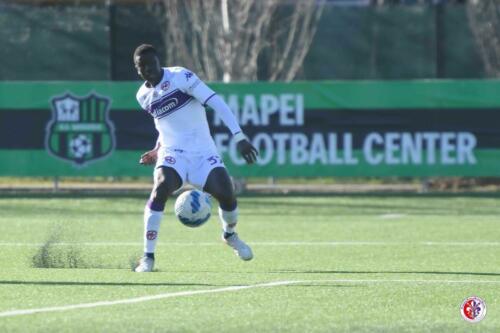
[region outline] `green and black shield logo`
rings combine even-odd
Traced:
[[[92,93],[85,97],[79,97],[75,96],[70,93],[63,94],[65,95],[53,97],[51,101],[52,113],[52,118],[46,128],[46,135],[45,140],[46,148],[52,155],[73,163],[79,167],[83,166],[90,162],[107,157],[115,148],[115,138],[114,127],[112,123],[109,119],[109,111],[111,104],[111,99]]]

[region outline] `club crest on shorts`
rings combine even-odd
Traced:
[[[482,299],[476,296],[472,296],[464,300],[461,306],[461,314],[463,318],[467,321],[472,323],[476,323],[480,321],[485,317],[486,313],[486,305]]]
[[[176,159],[172,156],[167,156],[164,158],[165,162],[166,162],[170,164],[174,164],[176,163]]]
[[[71,163],[78,167],[82,167],[89,163],[106,157],[111,154],[115,147],[116,142],[113,123],[109,120],[109,113],[111,101],[108,97],[100,96],[94,93],[84,97],[78,97],[70,93],[63,94],[65,95],[56,96],[51,99],[52,118],[46,126],[45,141],[46,150],[52,155]]]

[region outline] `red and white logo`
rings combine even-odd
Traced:
[[[486,305],[482,299],[476,296],[472,296],[464,300],[461,306],[461,314],[463,318],[467,321],[472,323],[476,323],[480,321],[485,317],[486,313]]]
[[[157,231],[151,230],[149,230],[148,232],[147,230],[146,237],[148,240],[152,240],[156,239],[157,235]]]

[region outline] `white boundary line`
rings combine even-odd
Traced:
[[[379,241],[291,241],[256,241],[254,242],[247,242],[251,245],[262,246],[500,246],[500,242],[471,242],[447,241],[398,242],[398,241],[391,242]],[[55,246],[118,246],[142,246],[143,242],[57,242],[50,245]],[[220,242],[171,242],[166,241],[157,245],[163,247],[174,246],[217,246],[221,244]],[[16,246],[36,247],[44,245],[44,243],[31,243],[9,242],[0,242],[0,247]]]
[[[320,283],[324,282],[333,283],[390,283],[400,283],[423,284],[479,284],[483,283],[488,284],[500,284],[500,280],[442,280],[438,279],[428,280],[406,279],[330,279],[326,280],[317,280],[301,281],[297,281],[297,283]],[[419,274],[417,271],[413,274]]]
[[[91,308],[124,304],[130,304],[144,302],[161,299],[188,296],[195,295],[236,291],[245,289],[280,286],[299,283],[302,281],[278,281],[253,285],[239,286],[235,286],[213,289],[195,290],[178,292],[166,293],[148,296],[146,296],[112,301],[104,301],[89,303],[85,303],[61,306],[50,307],[30,309],[16,310],[0,312],[0,317],[8,317],[47,312],[56,312],[76,309]]]
[[[407,216],[407,214],[391,213],[387,213],[389,214],[383,214],[378,216],[379,218],[384,219],[395,219],[402,218]]]
[[[159,294],[155,295],[131,298],[112,301],[104,301],[49,307],[29,309],[23,309],[0,312],[0,317],[9,317],[34,314],[38,313],[57,312],[79,309],[92,308],[117,305],[138,303],[162,299],[188,296],[202,294],[206,294],[228,292],[257,288],[282,286],[295,284],[316,283],[352,283],[356,284],[369,283],[399,283],[422,284],[480,284],[484,283],[489,284],[500,284],[500,280],[418,280],[396,279],[389,280],[379,279],[331,279],[327,280],[291,280],[279,281],[243,286],[234,286],[221,288],[185,291]]]

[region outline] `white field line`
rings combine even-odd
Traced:
[[[407,279],[329,279],[325,280],[318,280],[300,281],[296,283],[343,283],[364,284],[387,283],[399,283],[422,284],[483,284],[500,284],[500,280],[443,280],[437,279],[429,280]],[[420,274],[416,272],[415,274]]]
[[[379,215],[379,218],[386,219],[395,219],[402,218],[407,216],[406,214],[390,213],[389,214],[385,214]]]
[[[395,241],[393,242],[377,241],[294,241],[256,241],[252,242],[247,242],[251,245],[260,246],[493,246],[500,246],[500,242],[483,242],[477,241],[471,242],[449,241],[432,241],[410,242],[401,242]],[[54,246],[115,246],[119,247],[138,246],[142,246],[143,242],[57,242],[50,244]],[[188,247],[195,246],[219,246],[222,242],[171,242],[165,241],[157,245],[162,247],[177,246],[184,246]],[[37,247],[44,245],[44,243],[14,242],[0,242],[0,247],[18,246]]]
[[[246,289],[268,287],[272,287],[299,283],[302,281],[278,281],[253,285],[239,286],[234,286],[222,288],[185,291],[166,293],[148,296],[138,297],[112,301],[102,301],[89,303],[85,303],[61,306],[29,309],[15,310],[0,312],[0,317],[8,317],[48,312],[54,312],[78,309],[117,305],[138,303],[161,299],[180,297],[202,294],[218,293],[236,291]]]
[[[23,309],[0,312],[0,317],[9,317],[34,314],[39,313],[56,312],[79,309],[92,308],[117,305],[138,303],[162,299],[189,296],[202,294],[206,294],[228,292],[257,288],[283,286],[295,284],[336,283],[369,284],[386,283],[426,284],[500,284],[500,280],[420,280],[398,279],[329,279],[327,280],[299,280],[279,281],[243,286],[234,286],[222,288],[185,291],[159,294],[111,301],[103,301],[88,303],[84,303],[50,307],[27,309]]]

